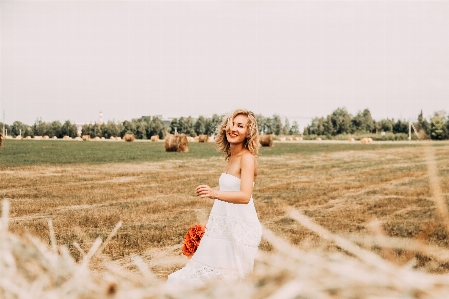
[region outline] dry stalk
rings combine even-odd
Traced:
[[[365,246],[379,246],[385,248],[389,248],[400,249],[419,253],[426,256],[431,257],[435,259],[445,263],[449,263],[449,250],[440,247],[427,245],[421,242],[413,240],[383,236],[376,236],[374,237],[370,236],[348,235],[347,238],[354,242],[361,244]]]

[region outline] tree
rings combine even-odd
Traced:
[[[273,115],[272,122],[273,128],[272,126],[272,131],[275,135],[279,135],[283,132],[282,131],[283,126],[282,121],[279,115],[275,114],[276,115]]]
[[[440,140],[444,139],[445,135],[445,118],[446,112],[444,111],[437,111],[431,119],[430,128],[431,135],[431,139],[436,140]]]
[[[430,134],[430,123],[424,118],[422,110],[418,116],[418,121],[416,125],[416,129],[420,135],[423,139],[427,139]]]
[[[172,120],[170,124],[170,134],[174,134],[178,133],[179,123],[177,118],[176,118],[172,119]]]
[[[265,132],[266,126],[266,119],[263,115],[259,114],[255,115],[259,133],[263,135],[263,134],[267,134],[266,130]]]
[[[66,120],[62,126],[61,127],[61,132],[62,136],[64,136],[66,135],[70,137],[74,138],[78,136],[78,131],[76,127],[76,125],[71,123],[70,120]]]
[[[323,122],[323,134],[327,136],[332,136],[334,134],[334,130],[332,122],[332,119],[330,115],[329,114]]]
[[[360,111],[358,112],[356,116],[355,116],[351,119],[352,127],[352,132],[371,132],[375,129],[375,125],[370,112],[368,109],[364,109],[366,110]]]
[[[102,126],[102,130],[103,136],[104,137],[108,139],[112,136],[116,137],[117,136],[119,135],[119,131],[116,123],[112,121],[108,121],[108,122],[103,124]]]
[[[351,119],[352,119],[351,115],[347,112],[346,108],[337,108],[336,110],[332,112],[331,117],[332,124],[334,129],[335,135],[349,133],[351,133],[351,128],[352,124]]]
[[[138,121],[136,125],[135,137],[138,139],[146,139],[147,137],[147,128],[148,126],[146,122],[144,121]]]
[[[195,137],[196,135],[194,128],[193,118],[190,116],[186,118],[182,117],[180,117],[178,122],[179,126],[178,133],[182,133],[187,135],[190,136]]]
[[[20,134],[25,137],[29,135],[25,135],[26,133],[30,131],[31,128],[27,125],[19,121],[15,121],[12,125],[11,128],[10,135],[14,137],[19,136]]]
[[[48,135],[48,134],[51,129],[50,125],[44,122],[43,122],[41,118],[38,118],[35,122],[33,126],[34,135],[37,136],[41,136]]]
[[[199,116],[195,123],[194,124],[194,130],[197,135],[204,134],[206,133],[206,118],[203,116]]]
[[[308,127],[304,127],[303,134],[305,136],[309,135],[309,132]]]
[[[291,126],[290,128],[290,124],[288,118],[285,118],[284,122],[284,126],[282,128],[282,134],[286,135],[289,134]]]
[[[51,128],[51,134],[48,135],[51,137],[56,136],[57,138],[61,138],[63,137],[62,132],[62,126],[61,122],[57,121],[54,121],[50,124]]]
[[[299,134],[299,127],[297,122],[295,121],[293,121],[293,123],[289,131],[290,136],[291,135],[295,135]]]
[[[378,122],[379,129],[384,132],[393,132],[394,119],[383,119]]]
[[[403,133],[408,134],[409,128],[409,124],[407,121],[398,119],[396,123],[394,123],[393,128],[393,133]]]

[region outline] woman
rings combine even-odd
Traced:
[[[259,138],[257,123],[253,113],[239,108],[223,119],[222,123],[217,132],[216,142],[225,156],[227,163],[225,168],[219,179],[220,190],[215,190],[206,185],[200,185],[195,189],[198,197],[215,199],[206,227],[205,233],[196,252],[183,268],[169,275],[167,283],[183,283],[200,285],[213,280],[234,280],[242,278],[253,271],[254,258],[261,239],[262,229],[256,213],[252,197],[252,192],[257,174],[257,163],[256,158],[258,154]]]

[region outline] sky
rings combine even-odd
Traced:
[[[1,1],[0,5],[1,44],[0,79],[0,119],[10,124],[16,120],[32,125],[39,117],[44,121],[67,120],[78,123],[98,122],[100,110],[104,120],[122,120],[151,115],[170,117],[224,114],[238,108],[245,108],[268,117],[274,114],[299,123],[302,129],[314,117],[326,116],[339,107],[344,107],[353,115],[368,107],[374,119],[388,118],[412,120],[422,111],[428,119],[436,111],[449,109],[449,1],[186,1]]]

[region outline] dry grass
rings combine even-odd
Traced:
[[[225,162],[219,158],[145,163],[69,166],[33,166],[13,168],[0,172],[0,198],[7,198],[11,201],[10,230],[19,235],[29,232],[50,244],[47,219],[52,218],[57,244],[67,245],[71,254],[79,261],[83,257],[74,242],[86,253],[97,237],[106,238],[118,221],[123,221],[123,226],[105,248],[104,255],[125,264],[133,253],[141,255],[158,277],[165,278],[167,274],[182,266],[186,260],[182,258],[180,246],[184,234],[192,223],[205,223],[213,201],[194,197],[194,189],[199,183],[217,187],[217,181]],[[421,147],[410,147],[405,152],[403,148],[325,152],[310,155],[290,154],[259,158],[259,173],[253,195],[260,220],[266,228],[297,246],[321,247],[325,252],[335,252],[336,245],[322,245],[320,237],[294,219],[286,211],[287,207],[298,210],[332,233],[347,236],[386,257],[387,253],[365,239],[377,235],[371,224],[375,220],[385,237],[402,238],[423,242],[429,246],[449,248],[446,226],[441,220],[431,192],[425,153]],[[393,262],[399,264],[414,262],[415,267],[431,272],[442,273],[448,271],[448,264],[432,256],[405,250],[393,248],[390,252]],[[449,191],[449,145],[435,147],[436,166],[441,188],[438,194],[447,202]],[[270,252],[274,246],[265,240],[261,244],[262,252]],[[163,263],[168,258],[174,258],[175,262]]]

